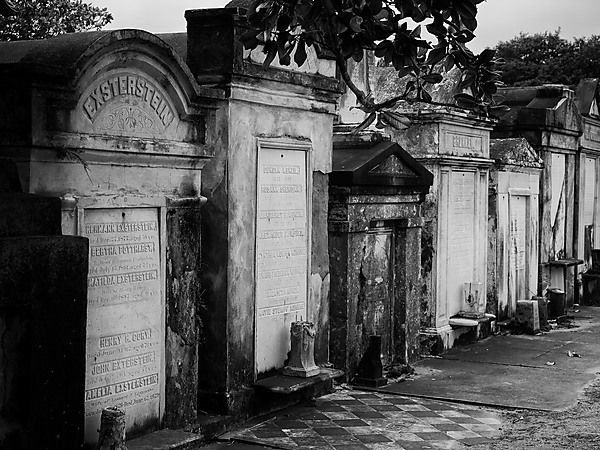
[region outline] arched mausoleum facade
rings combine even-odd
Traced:
[[[16,162],[25,192],[62,198],[62,233],[88,237],[89,243],[88,291],[86,329],[86,367],[71,367],[80,375],[74,389],[80,390],[81,410],[82,438],[89,445],[95,445],[102,408],[121,405],[126,411],[128,438],[165,426],[177,427],[197,419],[198,361],[198,308],[200,291],[200,207],[205,199],[200,196],[201,169],[214,152],[215,118],[219,92],[199,87],[183,59],[159,37],[137,30],[69,34],[48,40],[0,43],[0,156]]]

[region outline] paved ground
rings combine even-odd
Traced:
[[[600,375],[600,308],[582,307],[578,313],[574,313],[573,328],[562,328],[537,336],[520,335],[498,336],[450,351],[441,358],[425,359],[415,365],[416,374],[411,380],[391,384],[375,391],[340,389],[334,393],[316,400],[315,405],[289,408],[270,418],[248,424],[244,427],[221,436],[221,441],[209,445],[205,450],[250,450],[258,448],[351,450],[358,449],[461,449],[473,447],[480,449],[497,448],[558,448],[597,448],[598,427],[586,420],[575,434],[587,433],[584,440],[576,440],[573,433],[565,440],[560,432],[553,438],[558,447],[544,438],[549,432],[528,444],[528,436],[538,433],[548,419],[559,422],[556,411],[572,410],[577,417],[577,408],[572,409],[584,388]],[[541,416],[532,428],[514,434],[515,422],[524,419],[519,411],[526,409]],[[569,356],[569,352],[576,353],[579,357]]]
[[[348,450],[373,449],[404,449],[409,450],[426,448],[455,449],[470,445],[485,443],[500,435],[501,420],[496,412],[475,406],[407,397],[384,393],[341,390],[317,400],[314,406],[290,408],[270,419],[224,435],[222,439],[259,444],[285,449],[325,449]]]
[[[579,394],[585,386],[595,379],[600,371],[600,307],[580,307],[578,313],[573,313],[572,328],[560,328],[537,336],[525,335],[496,336],[470,345],[453,349],[438,359],[424,359],[415,365],[417,375],[413,380],[388,385],[383,391],[406,395],[455,401],[464,401],[485,405],[546,411],[560,411],[575,405]],[[580,355],[571,358],[568,353]]]

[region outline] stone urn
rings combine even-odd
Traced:
[[[320,368],[314,363],[314,343],[316,332],[313,322],[301,321],[299,322],[292,322],[291,327],[291,348],[289,362],[283,371],[284,375],[306,378],[320,374]]]

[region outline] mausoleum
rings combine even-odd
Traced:
[[[539,197],[539,179],[542,168],[542,162],[525,138],[508,138],[506,139],[492,139],[490,146],[490,158],[494,160],[494,164],[490,170],[489,197],[489,219],[488,224],[489,242],[487,268],[488,272],[487,301],[487,312],[496,316],[499,321],[515,316],[517,301],[526,300],[538,295]]]
[[[543,161],[543,169],[540,175],[539,226],[539,270],[538,293],[543,296],[548,288],[557,288],[566,293],[567,306],[572,306],[578,298],[578,290],[575,282],[578,271],[577,267],[583,263],[579,253],[583,236],[579,233],[576,225],[582,206],[582,200],[590,197],[578,190],[581,186],[580,174],[587,171],[590,181],[592,172],[581,164],[580,139],[583,128],[582,118],[575,101],[573,89],[560,85],[547,85],[538,87],[506,88],[500,92],[506,99],[505,104],[511,108],[508,113],[501,117],[492,134],[493,138],[515,138],[524,137]]]
[[[338,367],[346,368],[347,379],[351,380],[355,377],[359,363],[369,348],[371,335],[380,337],[382,361],[384,365],[412,363],[419,357],[420,304],[418,290],[421,274],[419,262],[421,258],[421,229],[423,225],[421,206],[433,182],[431,173],[397,144],[372,131],[356,134],[352,132],[353,126],[338,126],[334,139],[333,170],[330,177],[329,196],[329,249],[331,269],[330,318],[330,343],[331,361]]]
[[[198,313],[200,285],[200,241],[201,169],[214,152],[218,92],[198,86],[183,58],[161,39],[139,30],[68,34],[48,40],[0,43],[0,156],[16,161],[24,192],[62,198],[62,234],[83,236],[89,239],[89,272],[87,282],[87,314],[73,319],[87,327],[85,358],[85,393],[80,394],[85,406],[85,443],[96,445],[101,411],[109,405],[125,408],[129,438],[165,426],[177,427],[196,419],[198,375]]]
[[[425,221],[422,238],[421,340],[422,351],[436,354],[455,345],[485,336],[489,332],[490,320],[486,317],[487,255],[488,185],[490,168],[492,161],[489,157],[489,138],[492,122],[487,119],[456,110],[442,108],[430,110],[404,111],[413,123],[407,130],[392,133],[392,138],[405,148],[433,174],[434,183],[422,209]]]
[[[218,145],[213,160],[203,169],[202,194],[209,199],[203,210],[202,231],[203,307],[200,312],[204,340],[200,350],[199,403],[205,410],[240,418],[268,411],[297,399],[304,389],[297,389],[300,380],[280,377],[290,350],[290,329],[293,322],[308,321],[314,325],[314,358],[322,373],[306,380],[305,389],[336,372],[329,370],[329,300],[330,280],[327,241],[328,175],[331,171],[333,125],[339,88],[334,61],[319,57],[311,46],[307,62],[302,68],[277,66],[263,67],[264,52],[245,50],[239,38],[246,30],[244,11],[236,8],[186,11],[188,24],[187,45],[188,62],[198,82],[205,86],[217,86],[225,92],[225,106],[217,112]]]

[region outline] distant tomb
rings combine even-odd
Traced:
[[[541,160],[527,141],[523,138],[508,138],[504,139],[492,139],[490,146],[490,157],[495,160],[490,172],[489,210],[490,217],[488,230],[490,246],[490,254],[488,260],[488,286],[487,290],[488,308],[500,321],[515,316],[518,301],[531,299],[537,292],[538,283],[539,213],[540,177],[543,165]]]
[[[489,319],[485,319],[488,239],[487,234],[489,169],[493,161],[489,157],[489,138],[492,122],[482,117],[478,117],[456,110],[441,108],[432,108],[418,113],[412,110],[404,111],[413,122],[408,129],[401,132],[390,130],[391,137],[433,173],[434,184],[423,206],[425,223],[423,228],[422,265],[422,301],[421,342],[423,352],[436,354],[455,345],[464,334],[462,341],[483,336],[489,328]],[[456,317],[465,311],[465,284],[476,287],[482,301],[477,304],[476,311],[469,311],[468,316],[478,317],[477,326],[457,325]]]

